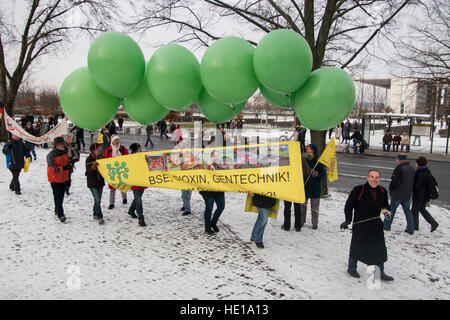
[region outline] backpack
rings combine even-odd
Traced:
[[[429,195],[430,199],[437,199],[439,196],[439,190],[438,185],[435,178],[430,173],[427,179],[427,195]]]

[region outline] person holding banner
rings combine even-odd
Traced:
[[[258,212],[258,216],[253,228],[250,240],[255,243],[258,248],[264,248],[263,240],[263,236],[268,219],[269,209],[273,207],[276,203],[276,199],[264,195],[249,193],[252,197],[252,204],[257,208]]]
[[[12,134],[11,136],[11,140],[6,143],[3,147],[2,151],[7,157],[7,168],[11,171],[12,175],[12,179],[9,186],[10,190],[15,192],[16,195],[21,195],[21,188],[19,178],[20,173],[25,163],[25,158],[30,157],[29,151],[26,147],[23,141],[16,135]]]
[[[35,149],[35,144],[28,141],[26,141],[25,144],[28,149],[33,156],[34,160],[37,160]],[[37,134],[34,129],[31,122],[27,122],[25,127],[25,131],[31,135],[36,136],[37,136]]]
[[[306,163],[308,174],[304,176],[305,180],[305,196],[306,200],[304,204],[301,204],[301,226],[303,226],[306,221],[306,215],[307,211],[308,199],[312,200],[311,201],[311,209],[312,229],[318,229],[319,212],[321,189],[321,181],[325,174],[325,170],[323,164],[318,161],[318,150],[317,145],[313,144],[309,144],[306,149]]]
[[[65,192],[66,183],[68,179],[69,169],[71,168],[69,160],[68,151],[64,138],[62,136],[54,138],[54,148],[47,154],[47,176],[52,188],[55,206],[55,213],[61,222],[65,222],[66,218],[64,214],[63,204]]]
[[[98,164],[97,160],[102,157],[102,145],[98,143],[93,143],[90,147],[90,154],[86,160],[86,169],[85,174],[87,178],[87,186],[90,190],[94,198],[93,215],[93,219],[97,220],[99,224],[104,224],[103,216],[101,208],[101,199],[104,185],[105,185],[104,179],[98,170]]]
[[[139,227],[140,226],[146,227],[146,224],[144,219],[142,201],[142,196],[146,187],[132,186],[131,189],[133,193],[134,197],[134,198],[128,211],[128,214],[133,218],[138,218]],[[141,147],[138,143],[134,143],[130,145],[131,154],[133,154],[142,152]],[[137,217],[135,213],[135,211],[137,213]]]
[[[115,157],[123,155],[128,155],[129,153],[126,147],[121,145],[120,144],[120,140],[119,136],[115,135],[111,135],[111,145],[106,149],[104,154],[104,158],[108,158]],[[108,208],[109,209],[113,209],[114,207],[115,199],[115,195],[116,189],[114,188],[110,185],[108,185],[108,186],[110,190],[110,198],[109,196],[110,204]],[[123,201],[123,204],[127,204],[127,197],[126,192],[121,192],[122,197]]]

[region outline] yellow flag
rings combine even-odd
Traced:
[[[328,178],[330,182],[332,182],[338,179],[337,164],[335,145],[335,140],[333,136],[332,138],[323,152],[318,161],[319,162],[323,164],[329,168]]]

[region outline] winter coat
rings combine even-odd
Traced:
[[[3,147],[2,151],[5,155],[9,152],[11,152],[11,160],[8,168],[12,170],[19,170],[23,168],[24,167],[25,159],[26,157],[30,157],[30,154],[23,141],[24,140],[16,140],[12,139],[6,143]]]
[[[70,175],[73,171],[73,168],[74,164],[80,160],[80,153],[73,143],[71,144],[66,144],[68,151],[69,162],[72,164],[72,168],[69,171]]]
[[[400,143],[402,139],[400,136],[396,135],[395,137],[394,135],[392,142],[393,140],[393,145],[400,145]]]
[[[368,265],[379,265],[387,261],[387,250],[384,237],[383,224],[381,218],[379,218],[352,225],[352,236],[350,248],[350,257],[358,261],[360,261]],[[367,182],[366,184],[357,186],[352,190],[346,202],[344,211],[347,222],[356,222],[372,218],[379,217],[382,208],[390,209],[388,201],[388,195],[386,189],[380,186],[376,187],[376,201],[374,201],[371,192],[373,190]]]
[[[110,146],[105,150],[104,157],[105,158],[111,158],[112,156],[112,146]],[[121,155],[127,155],[129,154],[127,148],[125,146],[121,145],[120,144],[119,151]],[[109,185],[108,183],[108,188],[111,189],[116,189]]]
[[[354,131],[352,135],[348,138],[350,139],[354,139],[358,141],[361,141],[362,140],[362,136],[359,130],[355,130],[357,131]]]
[[[260,208],[264,208],[268,209],[273,207],[276,203],[276,200],[277,199],[266,196],[258,194],[254,194],[252,198],[252,204],[257,207]]]
[[[389,134],[386,133],[383,137],[383,144],[391,144],[392,140],[392,136],[393,135]]]
[[[224,195],[224,192],[207,191],[201,191],[199,192],[202,196],[207,197],[218,198],[223,195]]]
[[[405,135],[402,137],[401,144],[402,145],[409,145],[410,143],[410,139],[409,135]]]
[[[409,201],[411,198],[413,189],[415,173],[415,168],[410,165],[408,161],[404,163],[400,164],[395,168],[391,177],[391,181],[389,185],[389,192],[391,196],[397,200],[404,200]]]
[[[64,151],[60,151],[54,148],[47,155],[47,175],[49,183],[65,183],[69,178],[69,172],[68,168],[64,169],[63,167],[69,166],[69,162],[68,151],[66,147]]]
[[[325,172],[324,167],[322,163],[318,163],[314,170],[315,170],[319,173],[316,177],[309,176],[309,175],[310,169],[313,169],[317,162],[318,158],[318,149],[316,144],[312,144],[314,151],[314,157],[312,160],[308,160],[305,155],[305,161],[302,161],[302,165],[306,163],[309,168],[307,171],[305,172],[309,173],[303,177],[305,182],[308,178],[308,181],[305,184],[305,197],[311,199],[316,199],[320,198],[321,192],[321,179],[325,176]]]
[[[428,179],[431,174],[427,166],[417,167],[414,178],[413,191],[412,201],[418,203],[425,203],[429,201],[430,200],[430,196],[428,192],[427,183]]]
[[[87,178],[87,187],[89,188],[93,188],[97,189],[103,187],[105,184],[104,179],[101,175],[97,168],[96,169],[92,169],[92,165],[97,159],[92,156],[92,154],[91,154],[87,157],[86,162],[86,169],[85,174]]]

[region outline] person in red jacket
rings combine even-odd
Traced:
[[[146,226],[143,213],[142,200],[142,196],[146,187],[132,186],[131,189],[133,193],[134,197],[134,198],[128,211],[129,215],[134,218],[138,218],[139,225],[142,226]],[[141,151],[141,147],[138,143],[134,143],[130,145],[131,153],[132,154],[143,152]],[[137,217],[135,213],[135,211],[137,213]]]
[[[74,167],[69,163],[68,150],[63,136],[54,138],[54,147],[47,155],[47,176],[52,188],[55,206],[55,213],[61,222],[65,222],[66,218],[64,214],[63,203],[64,199],[66,182],[69,180],[69,170]]]
[[[120,140],[119,136],[115,135],[111,135],[111,144],[105,151],[104,158],[109,158],[124,155],[129,155],[128,151],[126,147],[120,144]],[[110,190],[110,204],[108,208],[109,209],[113,209],[114,207],[115,199],[115,195],[116,189],[112,187],[112,186],[108,184],[108,186]],[[127,197],[126,192],[121,192],[122,197],[123,201],[123,205],[127,203]]]

